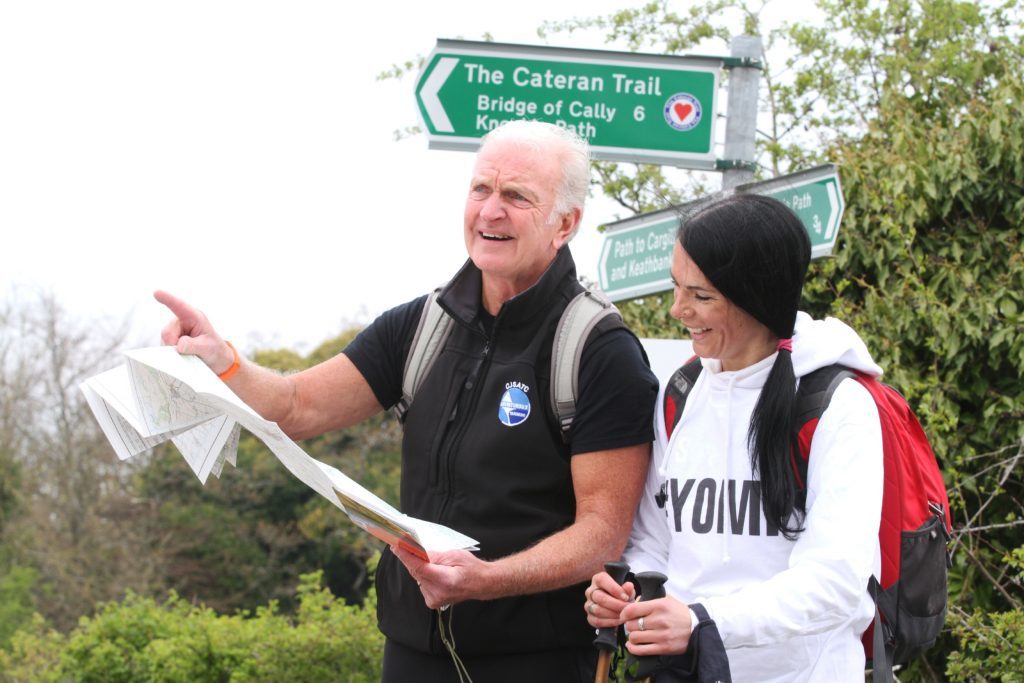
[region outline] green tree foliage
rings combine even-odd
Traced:
[[[946,671],[952,681],[980,681],[994,678],[993,672],[998,672],[1003,681],[1024,681],[1024,611],[1018,609],[1002,612],[987,613],[977,607],[969,612],[955,606],[957,617],[954,623],[954,632],[960,644],[961,651],[951,653]],[[1018,586],[1024,583],[1024,548],[1017,548],[1006,560],[1007,570],[1016,574],[1015,580]]]
[[[65,636],[47,628],[40,619],[17,635],[9,651],[0,650],[0,683],[34,683],[42,681],[72,681],[78,683],[134,683],[139,680],[166,683],[276,683],[287,680],[365,683],[379,680],[384,639],[376,628],[375,593],[371,590],[363,604],[349,607],[321,586],[319,572],[300,577],[295,597],[299,605],[293,616],[282,615],[274,601],[251,612],[220,616],[213,609],[187,601],[173,592],[162,602],[130,592],[122,601],[103,604],[94,616],[82,618],[77,627]]]
[[[1017,110],[1024,99],[1024,54],[1021,47],[1022,14],[1018,1],[984,4],[949,0],[826,0],[819,3],[821,22],[762,29],[761,10],[738,2],[708,2],[677,15],[662,1],[601,18],[548,27],[557,31],[601,26],[612,39],[655,51],[688,52],[707,39],[727,39],[726,22],[765,37],[767,66],[762,84],[765,137],[759,141],[761,172],[790,171],[825,160],[839,164],[847,206],[834,257],[814,263],[805,292],[805,306],[817,316],[834,315],[855,326],[886,371],[886,380],[901,389],[917,409],[943,466],[952,499],[955,529],[949,636],[904,675],[911,680],[940,678],[945,670],[961,679],[1022,679],[1019,636],[1024,600],[1020,572],[1010,570],[1005,558],[1021,551],[1024,493],[1020,464],[1024,454],[1024,336],[1021,313],[1024,308],[1024,121]],[[663,208],[658,199],[665,195],[646,169],[622,165],[598,175],[602,187],[632,200],[638,209]],[[628,321],[644,334],[679,330],[667,317],[667,294],[623,306]],[[782,47],[784,59],[772,61],[772,50]]]
[[[4,572],[0,572],[0,649],[8,646],[13,635],[22,625],[30,622],[36,611],[32,591],[36,583],[36,572],[30,568],[18,566],[12,566]]]
[[[4,642],[14,626],[36,609],[61,628],[69,627],[98,601],[116,598],[126,586],[146,591],[151,588],[153,551],[143,516],[136,517],[130,479],[135,464],[120,465],[99,430],[78,388],[78,382],[113,363],[124,335],[124,325],[96,319],[87,325],[67,314],[51,295],[14,290],[0,307],[0,505],[0,591],[3,595],[0,643]]]
[[[11,645],[13,634],[38,612],[41,626],[64,633],[101,603],[117,599],[128,590],[146,597],[173,589],[185,599],[227,613],[273,602],[286,614],[297,608],[295,588],[302,573],[322,569],[329,590],[347,601],[360,604],[370,586],[367,561],[381,545],[349,522],[346,516],[291,475],[258,440],[246,434],[240,441],[237,470],[230,468],[204,488],[170,444],[122,463],[117,460],[85,404],[77,383],[117,362],[122,336],[106,330],[101,320],[85,325],[68,317],[51,297],[10,298],[0,309],[0,487],[0,649]],[[302,443],[313,457],[338,467],[386,499],[398,500],[399,429],[391,417],[383,414],[356,427]],[[281,372],[295,372],[337,354],[356,333],[352,329],[304,355],[285,349],[258,352],[256,360]]]
[[[918,38],[908,25],[901,40],[910,45],[930,44],[930,53],[910,50],[906,60],[891,59],[877,101],[875,116],[861,137],[838,140],[832,151],[841,166],[848,207],[837,257],[816,267],[807,297],[813,309],[846,319],[862,333],[893,384],[901,388],[918,410],[944,468],[954,507],[955,531],[951,621],[960,637],[988,626],[990,637],[999,631],[1000,619],[976,619],[968,631],[963,615],[976,607],[1019,620],[1024,600],[1019,577],[1006,572],[1001,560],[1020,545],[1024,511],[1024,486],[1018,466],[1024,453],[1024,392],[1019,379],[1024,372],[1024,335],[1021,330],[1024,278],[1021,238],[1024,221],[1024,126],[1016,109],[1024,94],[1020,48],[1003,36],[989,35],[972,51],[958,39],[999,23],[970,6],[935,3],[943,12],[924,25],[959,28],[949,45],[935,45],[936,37]],[[914,72],[931,72],[929,86],[919,85]],[[940,72],[963,80],[942,80]],[[941,670],[941,657],[935,654],[936,670]]]

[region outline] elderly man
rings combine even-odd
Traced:
[[[567,244],[579,226],[590,174],[587,144],[570,132],[550,124],[518,121],[497,128],[484,138],[470,181],[463,223],[469,260],[440,293],[438,303],[454,320],[453,330],[405,414],[402,459],[401,509],[410,515],[448,525],[479,540],[480,552],[454,551],[436,554],[427,562],[396,547],[384,553],[377,572],[379,626],[386,636],[383,681],[592,681],[594,666],[593,633],[579,609],[581,590],[606,559],[619,557],[626,541],[647,468],[656,383],[636,338],[621,325],[596,330],[588,339],[581,358],[576,416],[565,440],[548,404],[552,339],[564,308],[581,289]],[[200,358],[261,415],[276,422],[293,438],[306,438],[356,423],[401,400],[403,371],[426,297],[398,306],[380,316],[339,355],[302,373],[282,376],[242,361],[200,312],[168,294],[155,294],[177,316],[163,331],[163,341]],[[525,403],[512,421],[499,408],[510,386]]]

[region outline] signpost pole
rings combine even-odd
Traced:
[[[738,59],[740,63],[732,67],[729,77],[727,114],[722,181],[722,189],[727,190],[740,185],[751,183],[754,179],[753,166],[755,159],[755,143],[762,44],[760,37],[742,35],[734,37],[731,43],[731,56]]]

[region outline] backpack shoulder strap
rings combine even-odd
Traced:
[[[603,293],[592,290],[584,290],[575,296],[569,303],[560,318],[552,344],[550,395],[551,408],[561,430],[563,441],[568,442],[568,435],[575,415],[578,386],[579,367],[584,347],[590,334],[599,323],[610,316],[621,318],[617,308]]]
[[[663,402],[663,411],[666,434],[670,437],[680,419],[689,393],[695,384],[702,370],[702,365],[699,357],[694,355],[682,366],[676,370],[666,383]]]
[[[856,372],[842,365],[832,364],[818,369],[806,375],[800,379],[797,395],[797,407],[796,424],[804,425],[808,420],[821,417],[828,405],[835,390],[842,381],[847,378],[856,378]]]
[[[441,289],[436,289],[427,296],[406,361],[403,373],[402,390],[402,398],[393,410],[402,422],[418,388],[431,369],[436,359],[438,351],[443,347],[452,329],[453,320],[436,301]]]
[[[800,378],[796,399],[796,408],[795,423],[798,429],[797,438],[800,458],[794,455],[792,462],[797,478],[798,488],[802,495],[806,488],[807,470],[811,441],[818,422],[830,403],[834,391],[844,379],[858,377],[854,371],[842,365],[832,364],[818,369]]]

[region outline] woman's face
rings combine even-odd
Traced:
[[[677,241],[674,247],[671,270],[674,287],[674,301],[670,313],[686,327],[693,341],[694,352],[703,358],[715,358],[721,361],[723,370],[734,371],[750,366],[775,352],[778,340],[767,328],[720,293],[708,280]]]

